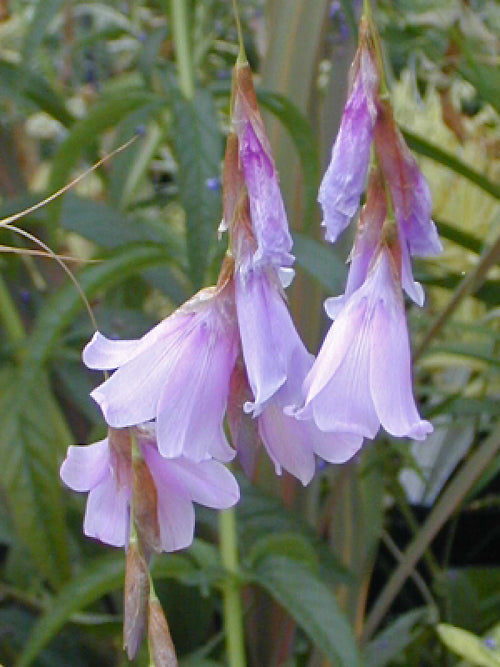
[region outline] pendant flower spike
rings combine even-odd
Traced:
[[[380,175],[374,171],[368,191],[367,203],[362,213],[353,251],[346,291],[342,297],[326,300],[325,307],[328,315],[334,320],[315,362],[304,383],[305,405],[295,413],[299,419],[312,418],[321,430],[351,432],[370,438],[375,438],[381,424],[390,435],[423,440],[433,429],[430,423],[420,418],[413,398],[412,387],[410,346],[404,308],[402,285],[403,259],[396,232],[387,220],[385,195]]]
[[[379,38],[375,28],[365,17],[361,19],[358,49],[351,68],[350,93],[344,109],[338,134],[333,146],[331,160],[320,187],[318,200],[322,207],[327,241],[334,242],[345,229],[358,210],[361,196],[365,188],[372,145],[391,195],[401,246],[408,246],[401,251],[418,256],[437,255],[443,250],[435,225],[431,218],[432,208],[431,194],[427,183],[396,125],[390,104],[381,98],[379,92],[382,65],[377,56],[375,45]]]
[[[315,471],[315,453],[322,456],[328,451],[329,460],[338,462],[347,460],[361,447],[362,438],[352,434],[323,434],[313,422],[299,422],[285,411],[288,405],[299,400],[301,384],[313,362],[313,357],[307,351],[296,330],[285,302],[282,283],[289,278],[290,265],[293,261],[287,220],[267,139],[259,111],[248,64],[237,63],[234,76],[234,135],[229,136],[226,154],[224,180],[224,218],[229,229],[231,253],[235,263],[234,276],[236,309],[247,382],[255,400],[244,402],[243,409],[257,420],[259,435],[278,473],[284,468],[307,485]]]

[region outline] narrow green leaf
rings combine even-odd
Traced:
[[[423,623],[428,619],[428,611],[424,608],[419,608],[398,616],[397,619],[375,637],[363,650],[363,667],[384,667],[390,664],[393,659],[397,658],[401,659],[401,653],[411,644],[417,640],[423,629]]]
[[[472,633],[449,624],[442,623],[437,626],[437,631],[440,638],[449,650],[475,665],[479,667],[500,667],[500,647],[495,639],[494,642],[496,646],[493,648],[489,648],[483,639]]]
[[[471,251],[479,255],[483,251],[484,245],[484,241],[477,237],[463,230],[448,223],[434,218],[440,236],[452,241],[458,245]]]
[[[54,18],[64,4],[64,0],[39,0],[34,5],[34,10],[27,30],[25,35],[22,54],[23,58],[24,66],[30,63],[40,46],[46,34],[47,29]]]
[[[277,556],[284,556],[304,564],[307,568],[318,569],[318,558],[312,544],[302,535],[295,533],[272,533],[262,537],[254,542],[245,560],[251,570],[258,567],[258,563],[263,559],[267,558],[272,555]]]
[[[71,322],[76,314],[84,308],[80,295],[72,283],[67,283],[47,300],[40,312],[27,345],[27,354],[25,362],[27,376],[33,375],[35,370],[39,369],[55,346],[61,333]],[[104,259],[102,263],[93,265],[81,271],[78,275],[78,280],[87,297],[91,299],[98,291],[107,289],[129,276],[148,268],[165,263],[168,259],[164,245],[156,244],[130,244]]]
[[[53,160],[48,192],[55,192],[69,182],[71,175],[72,169],[77,167],[79,158],[87,147],[92,146],[92,142],[103,132],[115,126],[127,115],[140,107],[147,106],[151,109],[151,113],[155,112],[165,103],[164,99],[144,89],[135,89],[125,91],[121,90],[112,93],[105,97],[89,111],[86,117],[74,124],[69,135],[61,145]],[[50,206],[52,216],[59,215],[62,202],[59,200]]]
[[[321,579],[328,584],[338,584],[352,581],[350,573],[343,564],[339,561],[325,542],[319,538],[315,532],[297,513],[286,507],[276,499],[250,483],[244,476],[239,475],[238,480],[241,490],[241,499],[237,506],[237,523],[240,546],[243,554],[250,553],[252,546],[270,535],[281,536],[287,536],[294,534],[303,538],[311,545],[319,560],[319,568]]]
[[[319,152],[313,130],[307,118],[300,112],[298,108],[283,95],[260,89],[257,93],[259,102],[279,119],[290,135],[299,156],[304,179],[304,215],[305,223],[304,228],[308,229],[314,223],[317,193],[320,176],[320,169]]]
[[[282,556],[272,555],[259,561],[256,568],[251,574],[251,579],[266,589],[289,613],[308,635],[314,644],[337,666],[354,667],[361,665],[360,659],[352,631],[333,594],[321,579],[302,563]]]
[[[25,667],[31,663],[41,651],[70,619],[73,614],[122,586],[125,572],[125,555],[121,550],[96,560],[88,565],[84,571],[60,591],[45,614],[41,616],[32,633],[17,664],[20,667]],[[185,556],[169,554],[165,557],[157,560],[152,571],[153,576],[160,578],[166,578],[173,577],[181,580],[188,577],[193,568]]]
[[[42,374],[38,375],[36,384],[27,383],[21,373],[16,371],[4,371],[0,381],[0,420],[2,424],[2,437],[0,441],[0,480],[19,539],[28,549],[37,568],[56,588],[70,575],[70,563],[68,554],[62,489],[58,481],[58,467],[65,447],[64,436],[54,422],[56,410],[48,381]]]
[[[222,141],[211,94],[206,90],[198,90],[194,100],[186,100],[175,85],[170,88],[172,98],[173,126],[173,142],[178,169],[177,177],[180,199],[186,214],[186,245],[191,278],[196,290],[203,285],[206,268],[210,260],[210,250],[213,246],[221,216],[221,199],[219,187],[210,185],[211,179],[215,184],[220,177],[220,163],[222,152]]]
[[[39,74],[27,69],[23,69],[21,65],[4,60],[0,60],[0,91],[7,97],[11,99],[17,99],[19,103],[24,104],[28,100],[34,104],[38,109],[45,112],[68,128],[74,120],[64,103],[47,81]]]
[[[341,294],[344,288],[347,274],[347,266],[329,246],[295,231],[293,235],[294,242],[293,251],[296,257],[298,264],[314,278],[332,295]]]
[[[473,169],[450,153],[421,137],[407,130],[403,129],[403,135],[409,147],[416,152],[430,158],[463,176],[495,198],[500,200],[500,186],[488,179],[487,177]]]

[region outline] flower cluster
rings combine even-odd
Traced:
[[[337,464],[348,460],[360,449],[364,438],[375,438],[381,424],[391,435],[424,439],[433,427],[419,417],[412,391],[410,348],[405,316],[403,290],[418,304],[423,304],[423,289],[413,280],[410,256],[437,253],[441,248],[431,216],[430,190],[394,122],[390,106],[380,95],[381,68],[376,57],[371,27],[362,22],[359,47],[352,67],[350,92],[329,165],[319,191],[327,240],[334,242],[356,215],[369,174],[368,198],[360,216],[345,294],[326,301],[326,311],[334,321],[315,362],[304,346],[290,316],[284,292],[293,274],[292,242],[276,171],[247,63],[238,61],[234,71],[232,128],[227,141],[223,180],[223,221],[220,228],[229,232],[229,248],[216,285],[200,292],[138,340],[109,340],[98,331],[83,351],[83,361],[89,368],[115,372],[91,393],[109,426],[108,438],[87,447],[70,447],[60,476],[72,489],[89,492],[84,532],[111,545],[129,547],[132,529],[138,533],[144,552],[177,550],[191,544],[194,527],[193,502],[220,509],[234,505],[240,496],[236,480],[225,466],[237,453],[245,470],[252,469],[258,444],[262,442],[279,475],[285,469],[307,485],[314,475],[317,457]],[[224,428],[226,415],[233,447],[228,441]]]
[[[403,290],[419,305],[423,305],[424,295],[421,286],[413,280],[410,255],[428,255],[440,252],[441,246],[431,215],[432,205],[429,188],[395,123],[390,105],[379,93],[382,70],[377,60],[375,42],[379,38],[367,21],[361,21],[359,47],[352,66],[350,92],[342,117],[340,129],[332,150],[332,159],[320,186],[319,201],[323,209],[327,240],[335,241],[356,214],[369,171],[370,153],[374,148],[366,204],[361,213],[351,257],[351,263],[345,295],[325,301],[325,309],[333,322],[316,360],[303,385],[304,403],[294,414],[300,419],[313,419],[320,429],[326,432],[343,431],[374,438],[381,424],[389,434],[423,440],[432,430],[431,424],[419,417],[412,391],[410,347],[404,309]]]

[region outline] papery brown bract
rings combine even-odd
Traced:
[[[148,617],[148,606],[150,585],[148,567],[136,540],[132,540],[129,546],[126,557],[126,566],[124,596],[123,646],[127,653],[129,659],[133,660],[136,656],[146,629]]]

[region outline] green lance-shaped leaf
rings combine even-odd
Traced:
[[[74,168],[78,165],[78,161],[86,147],[92,146],[97,136],[108,129],[113,128],[126,116],[141,107],[148,107],[152,114],[156,112],[165,104],[165,99],[142,88],[136,88],[128,91],[115,91],[106,96],[97,104],[91,108],[87,116],[73,125],[68,136],[61,145],[53,160],[48,192],[55,192],[69,182]],[[58,217],[63,202],[60,199],[51,204],[51,215]]]
[[[69,282],[46,301],[37,319],[28,343],[25,364],[25,374],[28,381],[33,379],[56,345],[61,333],[71,322],[76,314],[84,308],[81,297],[73,284]],[[88,298],[92,298],[98,291],[108,289],[129,276],[148,268],[163,264],[169,259],[165,246],[161,244],[131,244],[105,258],[102,263],[93,265],[81,271],[78,275],[79,284]]]
[[[120,550],[112,554],[101,558],[89,564],[78,576],[65,586],[53,600],[48,609],[41,617],[35,626],[19,660],[18,667],[27,667],[67,622],[71,620],[72,615],[96,601],[105,595],[123,586],[125,570],[125,557],[123,551]],[[170,554],[157,560],[152,571],[153,576],[160,578],[175,578],[182,581],[189,581],[190,574],[194,571],[194,567],[185,556]]]
[[[364,667],[384,667],[391,664],[392,660],[401,657],[401,652],[418,639],[424,627],[424,622],[428,620],[428,610],[425,608],[419,608],[398,616],[396,620],[381,632],[370,642],[365,647],[363,651],[363,663]]]
[[[282,556],[271,555],[267,558],[261,558],[250,575],[251,580],[265,588],[289,613],[307,634],[315,645],[338,667],[356,667],[361,664],[359,655],[351,628],[339,607],[336,598],[316,573],[299,561]]]
[[[421,137],[403,128],[402,131],[403,135],[409,147],[416,152],[429,158],[445,166],[466,178],[470,181],[495,198],[500,200],[500,185],[490,181],[487,177],[460,160],[450,153]]]
[[[331,294],[340,294],[344,289],[347,272],[347,266],[330,247],[314,239],[308,237],[298,232],[294,232],[293,237],[294,242],[293,251],[296,256],[297,262],[306,272],[318,281],[321,286]]]
[[[41,45],[50,24],[64,4],[64,0],[39,0],[34,5],[34,10],[26,32],[22,52],[23,62],[25,66],[31,62],[34,56]]]
[[[66,429],[60,427],[57,408],[46,377],[40,372],[35,383],[26,382],[20,369],[3,371],[0,381],[0,420],[2,427],[0,442],[0,480],[19,539],[28,549],[36,566],[45,578],[56,588],[70,575],[70,564],[68,552],[62,490],[58,477],[58,468],[65,447]]]
[[[203,285],[206,268],[210,260],[210,249],[216,237],[216,231],[221,218],[221,203],[220,188],[210,186],[220,177],[220,163],[222,151],[221,135],[215,113],[212,97],[208,90],[197,90],[193,101],[184,98],[178,88],[171,84],[170,89],[172,101],[173,125],[173,143],[178,169],[177,177],[180,199],[186,215],[186,242],[191,281],[196,289]]]
[[[22,65],[0,59],[0,93],[4,94],[6,98],[13,99],[21,103],[27,100],[68,128],[74,120],[63,101],[43,76],[28,69],[23,69]]]
[[[500,626],[498,626],[488,635],[491,642],[491,646],[489,646],[487,641],[468,631],[449,624],[442,623],[437,626],[437,631],[440,638],[448,649],[466,660],[473,665],[480,667],[500,667],[500,646],[498,642],[500,638]]]

